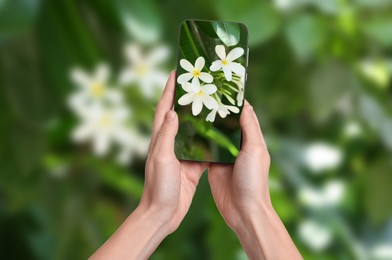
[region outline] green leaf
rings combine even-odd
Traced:
[[[385,18],[383,19],[379,19],[368,21],[363,27],[364,32],[371,38],[372,38],[378,42],[382,45],[386,47],[392,46],[392,19],[390,18]]]
[[[154,1],[148,0],[139,1],[135,1],[117,0],[117,7],[120,14],[125,28],[128,34],[133,37],[137,40],[143,43],[152,43],[156,42],[160,39],[162,30],[162,23],[160,13]]]
[[[234,23],[224,22],[213,22],[212,25],[217,35],[226,46],[232,46],[237,45],[240,39],[240,29],[238,25],[239,24]]]
[[[0,43],[5,41],[19,34],[21,34],[28,30],[32,24],[37,13],[39,5],[39,0],[16,0],[6,1],[0,0]]]
[[[295,54],[300,60],[305,60],[310,58],[316,54],[320,50],[326,39],[326,27],[324,22],[318,17],[312,15],[304,14],[293,18],[288,24],[285,31],[285,35]]]
[[[215,9],[218,14],[220,19],[228,21],[242,22],[246,25],[249,33],[249,45],[254,46],[262,43],[270,39],[276,35],[278,31],[280,23],[280,17],[272,3],[265,1],[253,1],[247,0],[243,1],[227,0],[219,0],[215,1]]]

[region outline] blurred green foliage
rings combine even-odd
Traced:
[[[0,251],[3,259],[85,259],[105,241],[136,206],[142,193],[145,158],[136,158],[130,167],[119,166],[109,158],[96,158],[86,146],[76,146],[70,142],[70,132],[76,122],[66,105],[66,98],[74,88],[69,78],[69,70],[77,65],[91,70],[99,61],[107,61],[116,72],[125,64],[122,49],[125,42],[136,41],[147,45],[165,41],[176,51],[179,25],[185,18],[190,18],[244,22],[249,29],[250,57],[245,97],[253,104],[269,146],[272,159],[270,182],[273,204],[305,259],[383,259],[376,249],[378,245],[392,246],[392,188],[392,90],[391,86],[392,64],[392,2],[388,0],[323,0],[237,1],[231,0],[201,1],[62,0],[0,0]],[[166,239],[151,259],[245,259],[244,254],[235,236],[223,222],[212,200],[206,176],[202,177],[190,210],[180,228]],[[302,152],[308,144],[318,140],[332,143],[344,154],[343,162],[336,168],[317,175],[302,165]],[[345,194],[341,205],[331,208],[320,208],[303,205],[296,196],[306,186],[318,187],[332,179],[340,179],[346,182]],[[302,220],[309,217],[323,223],[332,234],[332,241],[321,250],[312,249],[299,235],[298,228]],[[151,116],[143,118],[150,121],[155,103],[139,101],[139,106]],[[347,134],[346,126],[353,121],[362,129],[359,135]],[[174,68],[175,56],[170,62]]]

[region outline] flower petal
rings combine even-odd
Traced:
[[[185,59],[181,59],[180,62],[181,67],[185,70],[189,72],[192,72],[194,70],[194,66],[188,61]]]
[[[224,45],[217,45],[215,48],[216,53],[221,60],[227,59],[226,58],[226,54]]]
[[[223,66],[222,69],[224,73],[225,77],[227,81],[231,81],[232,79],[232,72],[230,68],[231,67],[226,66]]]
[[[128,60],[131,64],[136,64],[140,63],[143,59],[142,60],[140,46],[135,44],[130,44],[125,47],[125,54]]]
[[[210,66],[210,70],[212,71],[216,71],[220,69],[221,69],[222,65],[222,61],[221,60],[217,60],[211,63],[213,64]]]
[[[95,139],[93,145],[93,149],[96,155],[101,156],[107,153],[110,145],[110,139],[108,134],[106,133],[101,133],[103,132],[96,134]]]
[[[239,113],[239,111],[240,111],[238,107],[234,106],[226,106],[227,109],[234,113]]]
[[[228,65],[228,66],[230,69],[231,70],[236,74],[240,76],[244,76],[245,74],[245,70],[244,65],[243,67],[240,63],[234,62],[230,62]]]
[[[217,110],[214,109],[212,110],[211,111],[208,115],[207,114],[206,121],[213,122],[215,121],[215,117],[216,117]]]
[[[201,89],[204,93],[208,94],[212,94],[216,92],[217,90],[217,89],[216,85],[212,84],[206,84],[202,86]]]
[[[95,75],[95,80],[102,83],[106,83],[109,77],[110,72],[109,70],[109,66],[106,64],[101,64],[96,68]]]
[[[195,69],[196,69],[200,71],[202,70],[205,64],[205,59],[202,57],[198,57],[195,63],[195,67],[194,65]]]
[[[179,76],[178,76],[177,81],[180,85],[181,84],[188,81],[193,77],[192,73],[188,72],[186,73],[184,73]]]
[[[213,76],[210,74],[206,72],[201,72],[199,78],[203,81],[207,83],[211,83],[213,80]]]
[[[240,57],[244,54],[244,49],[240,47],[235,47],[237,48],[232,49],[228,54],[226,58],[228,61],[232,61]]]
[[[187,105],[194,101],[195,97],[196,94],[194,93],[188,93],[184,94],[178,101],[178,105],[179,104],[183,106]]]
[[[196,87],[200,87],[200,82],[198,78],[197,77],[193,77],[192,81],[192,85]]]
[[[72,70],[70,76],[72,80],[75,84],[77,84],[82,88],[88,88],[91,82],[91,81],[90,77],[81,69],[79,68],[75,68],[73,69]]]
[[[201,97],[201,99],[205,106],[209,109],[216,109],[218,108],[218,104],[216,100],[212,97],[210,95],[204,94]]]
[[[238,106],[242,106],[243,105],[244,91],[240,88],[237,94],[236,100],[237,98],[237,104]]]
[[[165,46],[160,46],[158,47],[157,47],[150,52],[146,58],[146,63],[150,64],[155,65],[159,64],[167,60],[169,56],[170,52],[169,48]]]
[[[192,104],[192,113],[194,116],[198,116],[196,115],[200,114],[201,110],[202,110],[203,104],[202,99],[201,101],[200,97],[196,96],[195,97]]]
[[[136,77],[136,75],[133,69],[129,68],[125,68],[121,73],[119,77],[119,82],[122,86],[123,85],[129,84],[135,81]]]
[[[227,109],[223,109],[221,107],[218,111],[218,114],[222,117],[220,118],[224,118],[229,114]]]
[[[198,86],[196,86],[188,82],[183,82],[185,83],[181,84],[182,87],[186,92],[191,93],[196,93],[200,91],[200,87]]]

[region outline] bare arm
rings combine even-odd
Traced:
[[[243,136],[243,145],[239,155],[234,165],[212,164],[209,167],[209,171],[208,175],[211,188],[214,199],[219,210],[229,227],[236,233],[246,253],[250,259],[303,259],[291,239],[286,229],[273,208],[271,203],[268,186],[268,176],[270,160],[266,144],[260,129],[258,120],[252,106],[246,101],[240,119]]]
[[[157,106],[155,113],[153,130],[145,172],[145,185],[141,200],[136,210],[131,214],[106,243],[93,254],[90,259],[146,259],[151,255],[165,237],[177,229],[189,208],[199,180],[207,164],[195,162],[181,162],[176,159],[174,152],[174,140],[178,130],[178,116],[172,109],[174,96],[175,78],[173,72],[170,77],[160,101]]]

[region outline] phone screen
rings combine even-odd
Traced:
[[[240,23],[214,21],[186,20],[180,25],[178,56],[177,54],[176,90],[174,108],[179,118],[179,129],[175,142],[175,152],[178,159],[199,161],[233,163],[238,155],[241,145],[241,131],[239,120],[244,101],[244,95],[248,54],[248,35],[246,26]]]

